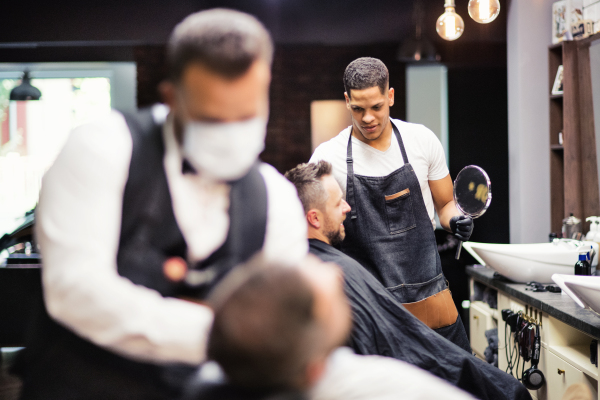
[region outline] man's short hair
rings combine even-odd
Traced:
[[[326,161],[322,160],[317,163],[303,163],[285,173],[286,178],[295,185],[297,192],[303,206],[305,213],[314,208],[323,210],[328,197],[328,195],[320,179],[326,175],[331,175],[332,171],[332,165]]]
[[[378,86],[382,94],[384,94],[389,85],[389,75],[388,70],[384,63],[379,59],[368,57],[363,57],[353,61],[346,67],[343,79],[345,90],[349,98],[351,98],[351,89],[361,90],[373,87]]]
[[[272,61],[273,51],[273,45],[270,35],[264,26],[253,16],[237,11],[225,9],[212,9],[191,14],[176,26],[170,37],[167,50],[170,79],[175,82],[179,81],[186,67],[191,63],[200,63],[216,73],[228,78],[235,78],[244,74],[255,60],[262,59],[270,65]]]
[[[248,265],[237,267],[222,284],[221,291],[216,291],[211,303],[215,310],[215,317],[208,344],[207,356],[220,365],[231,383],[247,389],[260,390],[295,390],[302,389],[308,363],[323,350],[326,335],[324,326],[317,320],[314,305],[315,301],[312,287],[297,268],[270,265],[255,259]]]

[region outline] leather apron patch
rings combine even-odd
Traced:
[[[403,303],[404,307],[413,315],[432,329],[442,328],[454,324],[457,320],[458,316],[458,312],[454,303],[449,288],[442,291],[417,302],[407,303]]]

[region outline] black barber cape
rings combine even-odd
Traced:
[[[386,290],[384,286],[356,261],[330,245],[316,239],[309,239],[310,252],[326,262],[334,262],[342,268],[345,279],[345,291],[351,305],[354,323],[349,344],[357,354],[368,355],[383,355],[410,363],[427,371],[470,393],[477,398],[494,400],[505,399],[531,399],[529,392],[518,380],[501,370],[477,358],[435,332],[411,314]]]

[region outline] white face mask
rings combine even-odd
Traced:
[[[264,148],[267,121],[263,118],[257,117],[245,121],[229,123],[190,122],[184,128],[182,154],[196,170],[218,180],[229,181],[239,179],[246,174]]]

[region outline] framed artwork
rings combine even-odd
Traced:
[[[553,3],[552,8],[552,43],[555,44],[563,41],[567,39],[567,36],[570,32],[569,26],[570,24],[568,20],[567,4],[567,0],[562,0]]]
[[[570,16],[570,26],[571,38],[576,40],[586,38],[594,33],[594,21],[589,17],[592,17],[594,4],[587,0],[568,0],[567,9]],[[595,3],[600,3],[600,2],[596,0]]]
[[[591,21],[593,26],[592,29],[592,34],[600,32],[600,1],[596,0],[583,0],[583,19]]]
[[[551,93],[553,95],[558,95],[563,94],[563,65],[559,65],[557,71],[557,72]]]

